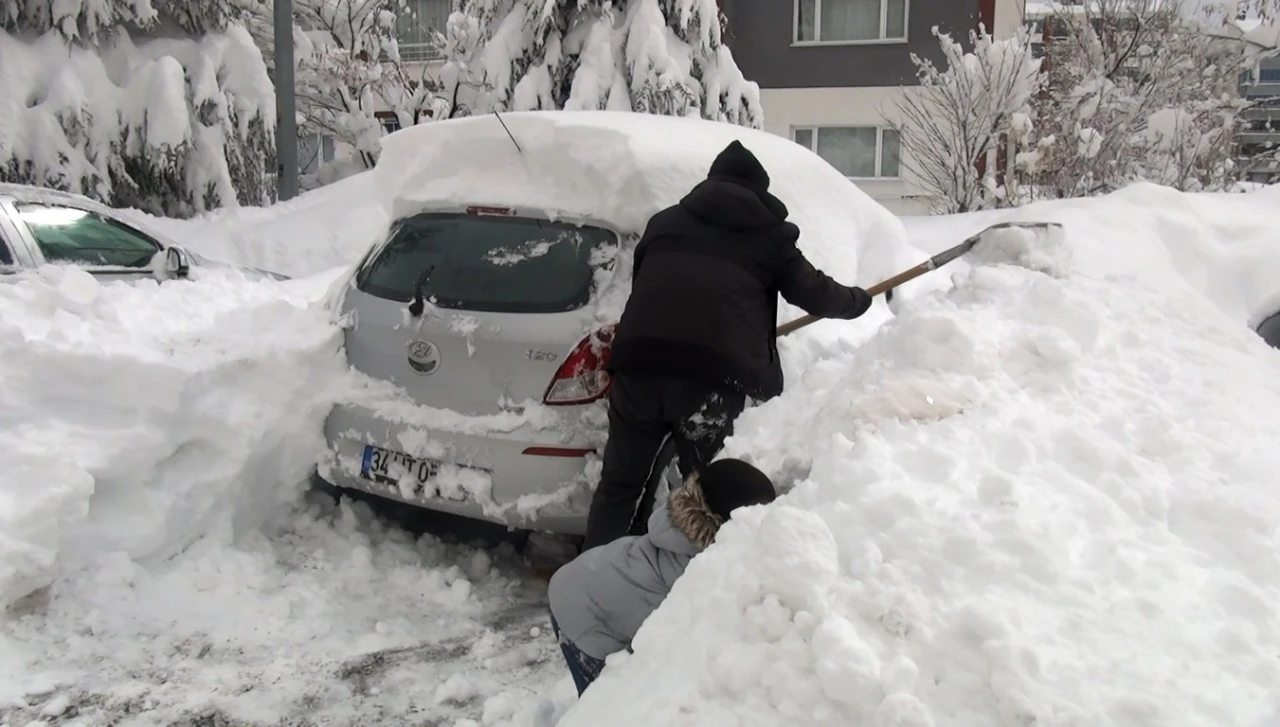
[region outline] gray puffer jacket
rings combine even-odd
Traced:
[[[668,504],[656,507],[649,520],[647,535],[625,537],[587,551],[557,571],[549,583],[550,607],[562,635],[583,652],[600,660],[627,647],[644,621],[660,604],[692,558],[711,544],[720,525],[720,518],[710,511],[694,477],[689,483],[672,493]]]

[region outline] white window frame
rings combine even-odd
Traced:
[[[793,142],[799,143],[796,139],[797,132],[809,131],[812,135],[812,142],[807,148],[817,155],[817,144],[818,134],[821,129],[828,128],[844,129],[873,128],[877,130],[875,161],[876,176],[870,177],[851,176],[846,178],[857,181],[901,181],[903,169],[901,136],[899,136],[899,149],[898,172],[896,176],[882,176],[884,139],[885,131],[895,131],[885,126],[874,124],[817,124],[792,126],[790,132],[790,137]]]
[[[838,46],[904,44],[908,42],[911,13],[911,0],[903,0],[904,6],[903,32],[902,37],[887,37],[888,9],[889,0],[880,0],[881,5],[879,38],[860,40],[821,40],[821,32],[822,6],[825,0],[815,0],[814,40],[801,40],[800,4],[804,0],[793,0],[793,29],[791,45],[800,47],[819,46]]]

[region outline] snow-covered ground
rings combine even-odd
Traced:
[[[790,384],[786,396],[745,414],[727,453],[753,458],[793,490],[775,505],[732,522],[640,633],[634,657],[618,659],[559,724],[782,725],[1268,725],[1280,720],[1280,623],[1279,470],[1280,357],[1246,326],[1280,303],[1280,190],[1198,197],[1141,185],[1103,199],[1043,204],[1008,213],[905,221],[916,246],[936,252],[1000,217],[1064,221],[1068,251],[1042,270],[958,264],[934,276],[954,286],[911,302],[863,343],[825,321],[783,342]],[[283,205],[159,223],[196,252],[305,277],[253,283],[228,272],[197,283],[99,286],[85,276],[56,271],[0,287],[0,450],[0,601],[10,606],[0,626],[0,725],[341,724],[530,725],[544,698],[569,707],[573,693],[546,627],[543,590],[527,580],[509,548],[489,550],[411,535],[354,506],[301,495],[327,405],[350,385],[337,352],[338,332],[314,302],[384,223],[361,175]]]

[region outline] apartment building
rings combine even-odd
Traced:
[[[1237,163],[1242,171],[1244,181],[1262,184],[1273,184],[1280,181],[1280,163],[1274,159],[1280,147],[1280,56],[1273,54],[1259,59],[1253,66],[1240,74],[1238,92],[1250,104],[1242,113],[1242,125],[1237,135]],[[1225,29],[1226,35],[1246,42],[1256,49],[1274,48],[1274,30],[1259,20],[1239,17]]]
[[[1000,38],[1014,33],[1022,25],[1025,0],[722,0],[728,23],[728,42],[743,73],[761,87],[765,129],[811,148],[889,209],[900,214],[925,214],[929,201],[914,180],[897,134],[888,127],[895,118],[897,101],[919,86],[912,54],[943,63],[933,27],[963,40],[980,24]]]

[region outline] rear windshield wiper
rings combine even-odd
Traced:
[[[424,290],[425,286],[429,281],[436,268],[436,264],[432,264],[420,273],[415,281],[413,293],[413,299],[408,308],[410,314],[415,317],[421,316],[425,309],[425,299]]]

